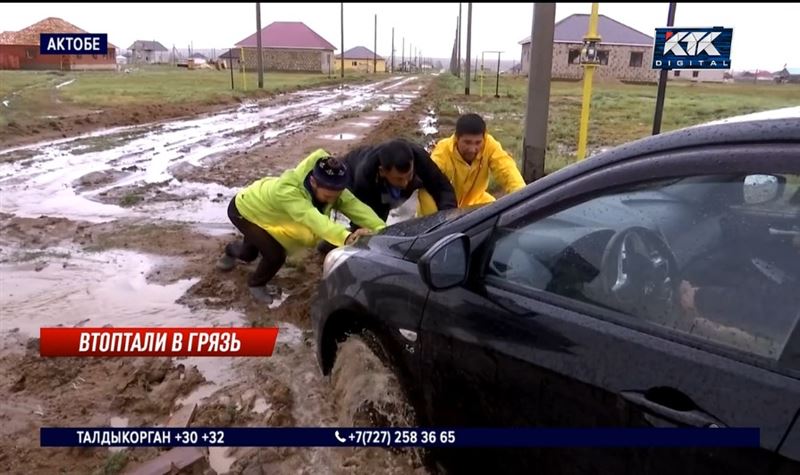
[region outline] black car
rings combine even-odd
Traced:
[[[432,454],[440,465],[454,472],[567,473],[800,473],[800,156],[800,107],[782,117],[744,120],[699,126],[636,141],[597,155],[545,177],[487,206],[452,211],[399,223],[357,245],[335,250],[326,257],[323,279],[312,312],[319,362],[325,374],[333,369],[341,342],[369,334],[374,349],[398,377],[422,427],[759,427],[761,449],[686,448],[682,449],[576,449],[440,450]]]

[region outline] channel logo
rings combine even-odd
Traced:
[[[665,70],[680,69],[731,69],[730,60],[733,29],[720,27],[706,28],[656,28],[652,68]]]

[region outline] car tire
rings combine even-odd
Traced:
[[[365,427],[416,427],[416,418],[415,413],[392,366],[388,355],[378,336],[372,331],[364,330],[359,333],[350,335],[338,345],[335,361],[331,373],[331,380],[338,421],[342,426]]]
[[[373,331],[363,330],[359,333],[350,335],[338,345],[335,361],[331,373],[332,394],[335,405],[338,424],[343,427],[408,428],[418,427],[416,414],[405,392],[387,352],[380,339]],[[428,452],[420,447],[393,447],[388,450],[394,455],[384,459],[388,467],[402,467],[403,471],[414,470],[427,467],[430,473],[432,461]],[[442,473],[433,469],[433,473]]]

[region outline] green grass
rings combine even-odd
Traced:
[[[662,124],[664,132],[731,116],[796,105],[800,105],[800,85],[752,84],[698,84],[669,82],[667,89]],[[451,134],[459,111],[480,113],[486,119],[489,130],[519,162],[521,158],[527,93],[527,79],[523,77],[500,77],[499,98],[494,98],[496,82],[494,77],[487,77],[484,82],[483,97],[480,97],[480,80],[472,83],[470,97],[464,96],[464,80],[444,73],[437,80],[434,95],[440,118],[440,136]],[[657,89],[655,85],[610,84],[596,81],[593,88],[590,116],[588,153],[604,148],[616,146],[651,134]],[[552,172],[575,161],[582,93],[582,82],[554,81],[551,85],[546,170]]]
[[[234,71],[234,91],[231,90],[231,76],[229,70],[188,70],[184,68],[151,66],[146,68],[132,67],[130,73],[110,71],[67,72],[51,71],[0,71],[0,101],[9,99],[11,108],[0,105],[0,126],[5,126],[14,121],[38,122],[46,115],[56,115],[67,107],[72,106],[84,109],[100,109],[117,106],[159,104],[213,104],[229,101],[233,98],[257,97],[270,93],[289,91],[316,86],[340,84],[341,78],[325,74],[264,72],[264,90],[257,89],[257,74]],[[345,82],[362,82],[376,78],[377,76],[351,73],[345,75]],[[72,83],[56,90],[57,85],[75,79]]]
[[[65,98],[77,104],[98,104],[109,105],[133,103],[182,102],[212,102],[235,95],[241,97],[259,94],[256,73],[246,73],[243,80],[241,72],[234,71],[234,91],[231,90],[231,76],[229,70],[187,70],[183,68],[164,68],[135,69],[130,73],[103,72],[91,73],[98,76],[87,81],[79,77],[75,83],[63,88]],[[264,90],[268,92],[284,91],[326,84],[337,84],[340,79],[333,77],[329,80],[327,75],[308,73],[288,73],[266,72],[264,76]],[[358,80],[364,76],[349,76],[347,80]]]

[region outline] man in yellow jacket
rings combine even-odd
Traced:
[[[486,124],[478,114],[464,114],[457,120],[455,133],[450,137],[439,141],[431,154],[433,160],[448,178],[455,189],[458,208],[493,202],[495,198],[487,192],[490,173],[506,193],[512,193],[524,187],[525,183],[512,157],[504,150],[499,142],[486,131]],[[438,209],[431,196],[425,190],[420,190],[418,214],[422,216],[435,213]]]
[[[253,297],[260,302],[271,303],[272,298],[266,286],[284,264],[288,254],[303,248],[314,247],[319,241],[324,240],[338,246],[353,243],[358,237],[384,228],[387,224],[370,208],[361,202],[346,188],[350,180],[350,173],[345,163],[336,159],[320,148],[308,156],[294,169],[286,171],[279,177],[262,178],[243,189],[232,200],[228,209],[228,215],[231,221],[244,235],[244,240],[230,243],[225,248],[225,255],[217,262],[217,268],[223,271],[232,270],[238,261],[252,262],[261,254],[262,258],[255,271],[248,279],[248,286]],[[344,225],[335,222],[329,217],[333,209],[339,210],[362,229],[350,233]]]

